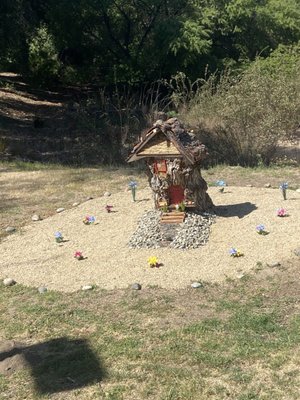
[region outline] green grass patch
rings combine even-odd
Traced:
[[[95,289],[89,293],[64,294],[51,291],[43,295],[34,290],[17,285],[9,288],[0,285],[0,335],[6,339],[14,339],[33,349],[43,349],[43,357],[30,364],[27,370],[10,376],[0,376],[0,400],[5,399],[4,393],[9,392],[12,398],[42,399],[52,394],[62,399],[67,389],[70,399],[124,399],[128,398],[153,399],[219,399],[224,397],[234,399],[279,399],[284,396],[296,400],[299,387],[299,359],[296,354],[300,343],[300,319],[296,312],[297,299],[291,293],[287,296],[279,296],[282,282],[278,278],[276,286],[267,280],[258,283],[253,277],[251,284],[241,281],[215,286],[208,286],[197,296],[192,292],[169,292],[154,288],[137,294],[125,291],[108,292]],[[286,318],[286,307],[289,307],[290,316]],[[202,311],[197,319],[196,310]],[[204,316],[209,312],[211,317]]]

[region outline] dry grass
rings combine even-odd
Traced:
[[[43,218],[53,215],[58,207],[70,208],[74,202],[83,202],[88,197],[100,197],[106,191],[113,193],[126,190],[129,179],[134,176],[143,187],[148,183],[144,172],[134,168],[115,167],[81,168],[76,169],[57,165],[49,165],[26,163],[0,163],[0,184],[1,188],[0,197],[0,239],[4,234],[3,229],[8,226],[20,227],[30,223],[32,214],[37,213]],[[262,187],[269,182],[273,187],[277,187],[281,181],[288,181],[291,187],[296,188],[300,186],[300,175],[299,168],[292,167],[250,168],[219,166],[202,171],[209,185],[220,179],[224,180],[231,186],[245,186],[251,184],[258,187]]]
[[[2,163],[0,166],[0,183],[1,187],[0,198],[0,239],[4,234],[3,229],[8,226],[20,227],[29,223],[33,214],[38,213],[43,219],[54,214],[56,209],[60,207],[71,208],[74,202],[83,203],[89,196],[94,198],[102,196],[105,191],[113,193],[120,191],[126,190],[130,178],[135,177],[142,184],[146,184],[146,179],[137,169],[110,167],[88,168],[78,168],[78,169],[59,166],[23,163],[15,164]]]

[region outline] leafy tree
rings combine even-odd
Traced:
[[[32,52],[32,39],[42,25],[47,31],[60,64],[59,73],[62,79],[72,77],[84,81],[96,81],[100,84],[107,85],[121,83],[133,85],[169,77],[181,70],[192,78],[202,77],[208,65],[211,72],[229,65],[238,67],[254,60],[257,55],[266,56],[280,44],[291,44],[300,40],[300,0],[121,0],[0,0],[0,36],[1,64],[25,70],[29,70],[29,46]]]
[[[83,7],[81,2],[75,0],[71,4],[65,0],[58,3],[54,1],[49,10],[48,16],[50,28],[57,40],[60,48],[75,48],[80,49],[84,60],[84,68],[88,63],[107,82],[121,81],[133,83],[160,78],[176,71],[183,65],[187,65],[190,59],[208,52],[211,44],[210,36],[212,25],[211,19],[207,9],[203,8],[203,13],[199,1],[183,0],[174,1],[158,0],[117,0],[113,1],[101,0],[86,0]]]
[[[296,42],[300,39],[300,4],[299,0],[232,0],[228,1],[224,0],[214,2],[218,12],[218,27],[216,30],[216,37],[220,46],[225,45],[225,57],[232,55],[237,60],[243,60],[247,59],[252,60],[258,55],[267,55],[280,44],[289,44]]]
[[[28,41],[35,29],[43,22],[45,12],[46,4],[45,0],[0,0],[0,67],[5,68],[12,68],[20,71],[26,71],[28,68]]]
[[[49,34],[47,27],[42,25],[41,27],[37,28],[32,37],[29,43],[29,68],[31,75],[41,83],[47,84],[52,81],[57,79],[58,74],[59,70],[59,63],[57,57],[57,52],[54,44],[52,35]]]

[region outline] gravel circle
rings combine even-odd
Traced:
[[[137,201],[133,204],[130,192],[112,194],[109,198],[114,212],[106,213],[107,197],[95,198],[59,213],[38,222],[32,222],[27,226],[8,236],[0,242],[0,279],[11,278],[20,284],[36,287],[44,286],[51,290],[70,292],[79,290],[87,284],[105,289],[126,288],[137,282],[144,288],[148,286],[157,286],[165,288],[187,288],[194,282],[219,282],[228,278],[237,279],[237,272],[246,273],[257,266],[258,262],[264,265],[276,262],[284,263],[284,259],[299,258],[294,252],[299,249],[300,225],[300,193],[289,189],[287,201],[283,201],[280,189],[241,187],[229,187],[221,194],[216,187],[210,187],[209,193],[214,202],[216,216],[189,215],[183,224],[172,232],[173,247],[158,247],[163,232],[157,229],[158,214],[153,208],[152,194],[149,188],[137,190]],[[145,224],[152,234],[145,238],[146,247],[138,248],[139,242],[132,249],[128,246],[138,229],[142,229]],[[147,263],[149,256],[156,256],[161,264],[161,268],[150,268]],[[81,222],[86,215],[94,215],[97,223],[87,226]],[[230,247],[238,248],[245,256],[237,258],[230,257],[229,252]],[[256,229],[257,224],[263,224],[270,233],[265,236],[257,234]],[[289,216],[282,218],[277,217],[276,212],[279,207],[286,208]],[[60,231],[65,239],[61,244],[56,243],[54,233]],[[74,257],[75,251],[82,251],[86,259],[78,262]],[[145,216],[151,218],[153,226],[144,221]],[[191,235],[184,245],[183,238]]]
[[[183,223],[179,224],[160,224],[161,211],[153,210],[145,213],[139,220],[137,229],[132,236],[128,244],[129,248],[135,248],[139,249],[144,248],[152,248],[167,247],[181,249],[195,249],[203,245],[208,242],[210,231],[210,226],[215,219],[217,215],[206,213],[202,213],[188,212]]]
[[[154,210],[150,210],[152,211],[148,211],[139,219],[137,229],[132,236],[128,244],[129,248],[138,248],[136,249],[145,248],[157,248],[161,247],[160,244],[163,239],[160,229],[160,218],[161,212]]]
[[[213,214],[203,214],[189,213],[186,217],[184,222],[181,226],[172,242],[170,244],[170,248],[189,249],[195,249],[206,244],[208,242],[210,233],[210,228],[211,224],[215,221],[216,216]]]

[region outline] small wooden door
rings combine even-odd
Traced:
[[[175,205],[181,203],[184,199],[184,188],[178,185],[171,185],[169,188],[169,193],[170,203],[171,205]]]

